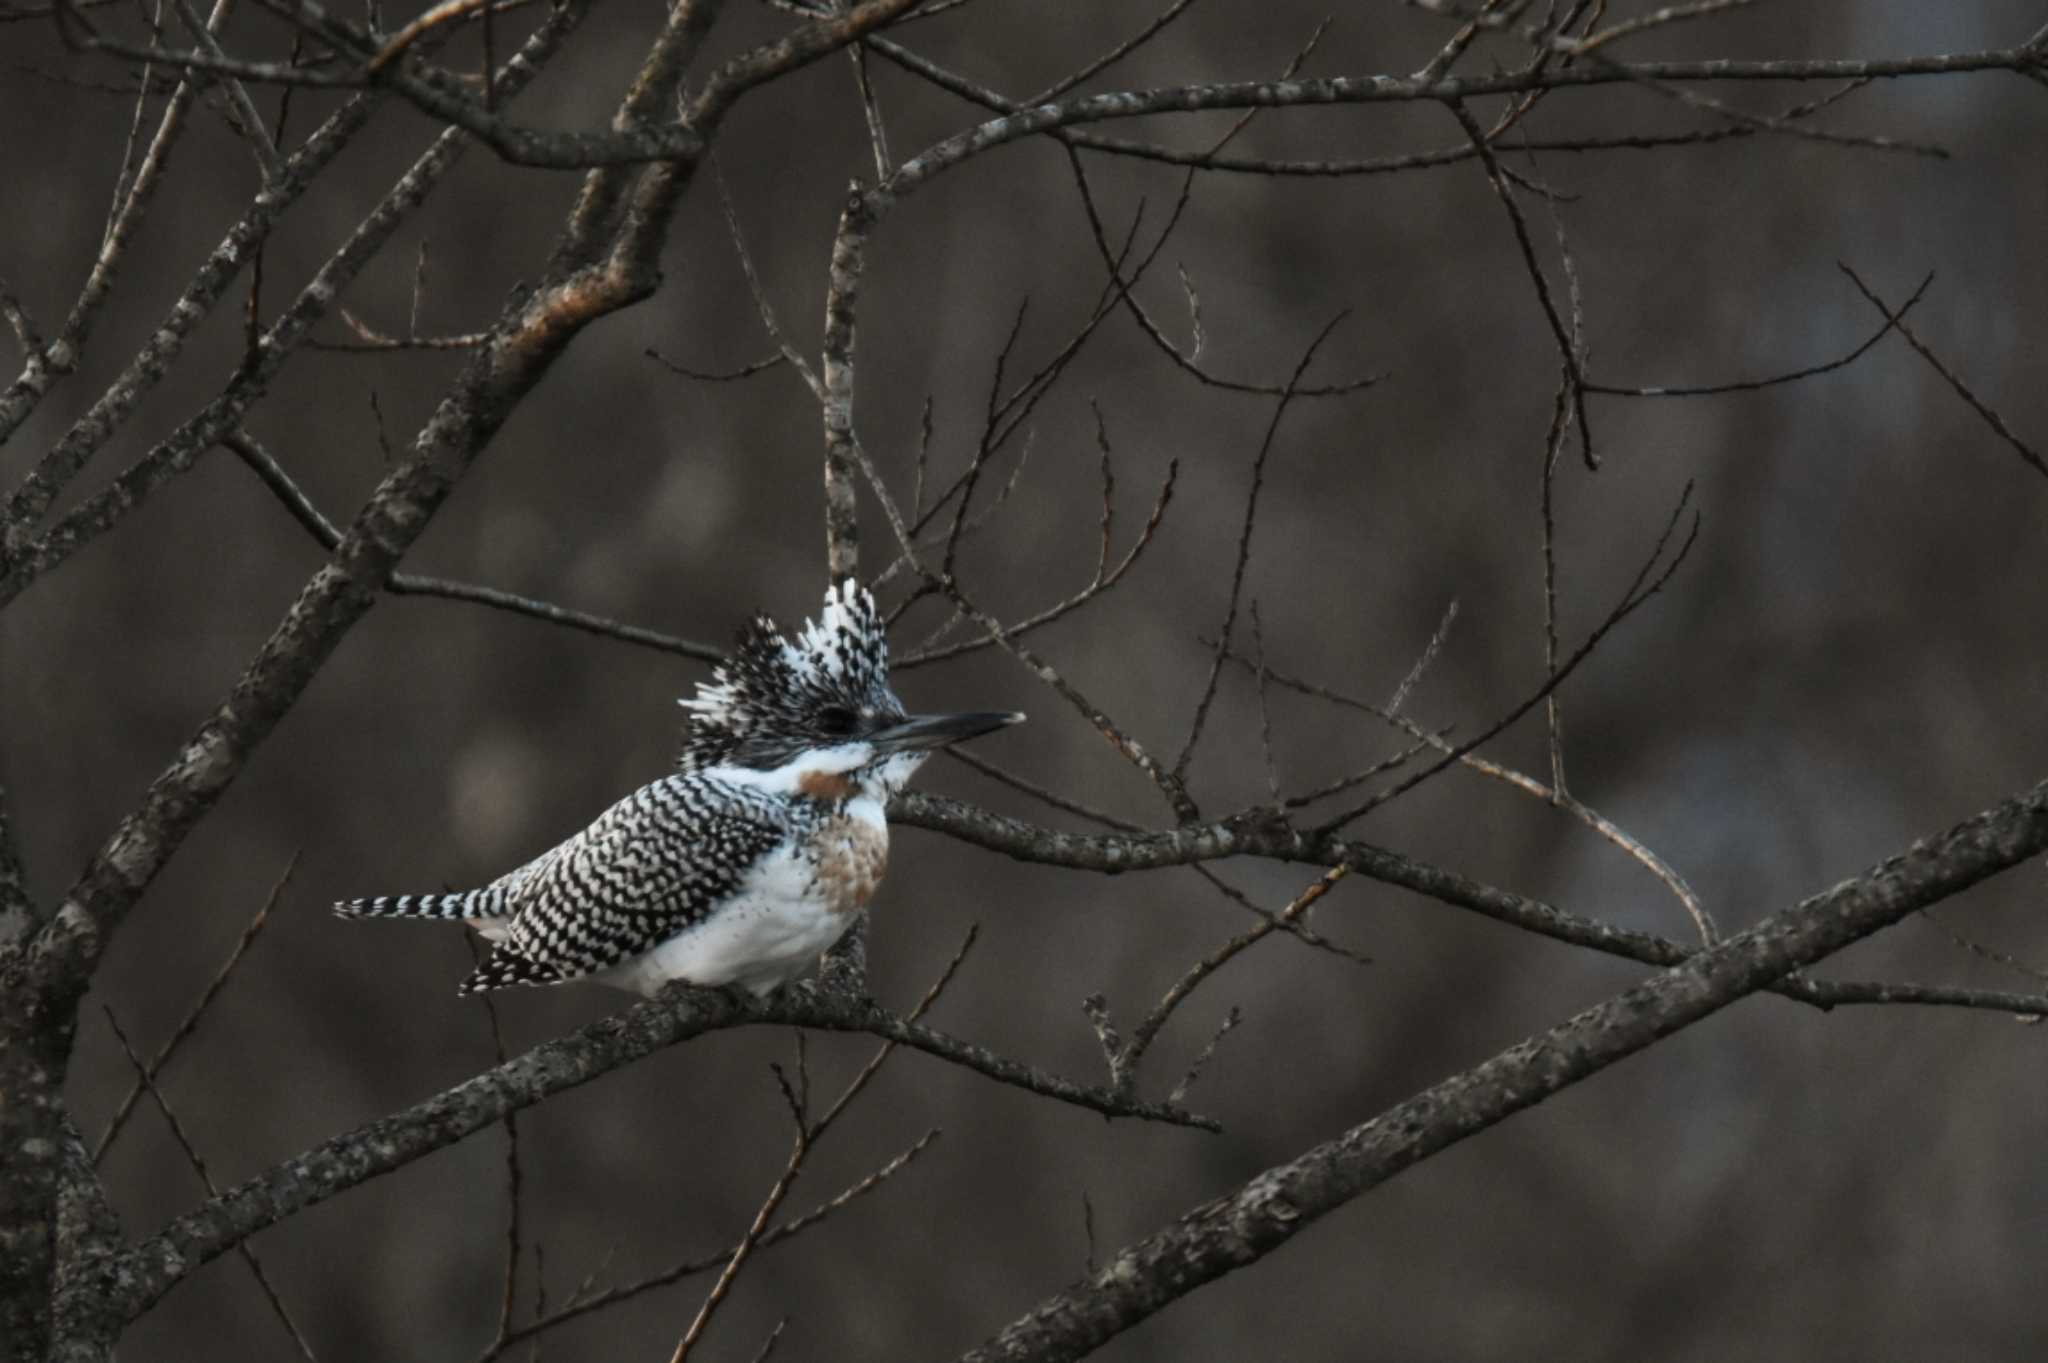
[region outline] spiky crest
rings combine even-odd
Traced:
[[[767,615],[758,615],[740,631],[735,650],[690,697],[679,702],[690,714],[679,765],[685,772],[724,764],[773,765],[818,735],[820,716],[835,708],[900,715],[902,707],[887,685],[887,641],[880,615],[869,591],[848,577],[828,588],[821,612],[790,640]]]

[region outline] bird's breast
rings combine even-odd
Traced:
[[[857,816],[843,815],[824,821],[813,835],[812,850],[817,886],[827,907],[837,915],[850,915],[865,907],[876,891],[887,867],[888,839],[885,826]]]

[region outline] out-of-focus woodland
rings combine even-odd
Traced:
[[[1017,0],[324,7],[290,0],[0,0],[0,499],[0,1358],[808,1358],[2022,1358],[2043,1341],[2048,1012],[2048,388],[2048,10],[2022,0],[1860,0],[1058,4]],[[1031,723],[932,762],[898,810],[892,866],[858,954],[765,1004],[563,987],[457,1000],[471,949],[452,926],[335,920],[338,897],[476,885],[544,849],[674,761],[684,696],[755,609],[797,624],[845,571],[894,609],[895,687],[915,709],[1022,708]],[[827,1123],[832,1103],[887,1041],[898,1046]]]

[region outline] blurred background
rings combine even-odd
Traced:
[[[1431,1161],[1103,1349],[1113,1359],[2022,1358],[2048,1341],[2038,1288],[2048,1247],[2048,1034],[1994,1013],[1801,1007],[1756,998]],[[1682,871],[1725,928],[1744,926],[2040,779],[2048,762],[2048,487],[1895,336],[1847,368],[1787,387],[1699,400],[1592,400],[1601,472],[1565,457],[1556,484],[1562,629],[1569,649],[1617,599],[1688,480],[1705,520],[1690,561],[1562,690],[1570,788]],[[85,1005],[72,1096],[91,1135],[130,1083],[103,1002],[148,1052],[174,1028],[292,855],[300,861],[270,926],[162,1083],[223,1184],[474,1074],[493,1044],[454,929],[334,920],[333,898],[483,883],[667,769],[699,664],[460,603],[391,598],[374,609],[126,924]],[[1271,939],[1202,988],[1155,1051],[1147,1085],[1163,1094],[1231,1005],[1246,1016],[1192,1096],[1227,1135],[1109,1123],[906,1053],[818,1152],[790,1207],[829,1197],[935,1126],[940,1141],[886,1187],[749,1267],[700,1357],[747,1359],[784,1315],[783,1357],[942,1358],[972,1345],[1084,1271],[1092,1229],[1100,1253],[1640,977],[1640,971],[1353,877],[1315,920],[1371,966]],[[1176,266],[1200,293],[1204,366],[1227,378],[1278,384],[1333,314],[1350,309],[1309,378],[1388,375],[1371,390],[1290,407],[1271,456],[1247,581],[1273,667],[1384,702],[1456,599],[1459,621],[1407,711],[1469,735],[1539,684],[1544,666],[1539,486],[1557,357],[1499,202],[1469,164],[1367,179],[1204,178],[1140,297],[1181,344],[1193,334]],[[1721,383],[1834,359],[1883,320],[1835,267],[1847,261],[1896,303],[1935,270],[1914,328],[2035,449],[2048,442],[2043,316],[2048,316],[2048,90],[1993,73],[1873,84],[1822,117],[1823,126],[1941,143],[1948,160],[1761,136],[1681,148],[1540,156],[1580,276],[1592,374],[1621,386]],[[815,608],[824,577],[817,407],[787,367],[725,385],[681,379],[645,354],[726,370],[772,354],[707,175],[681,210],[658,296],[584,335],[493,444],[406,564],[719,644],[757,607],[792,623]],[[242,465],[218,451],[0,616],[0,768],[39,896],[55,897],[239,673],[323,555]],[[1034,640],[1067,677],[1158,752],[1179,750],[1222,616],[1251,467],[1274,402],[1199,384],[1118,316],[1035,413],[1022,481],[959,566],[978,603],[1017,619],[1084,585],[1100,534],[1093,399],[1115,450],[1121,549],[1174,458],[1181,482],[1158,538],[1118,590]],[[1089,312],[1103,275],[1063,152],[1041,139],[984,155],[901,203],[876,233],[862,305],[858,410],[864,442],[907,490],[927,397],[935,480],[966,466],[1004,336],[1028,299],[1012,376],[1043,364]],[[1100,990],[1126,1025],[1247,917],[1188,870],[1112,879],[1023,864],[905,830],[872,926],[875,992],[907,1008],[976,923],[981,943],[933,1020],[1015,1056],[1093,1082],[1102,1060],[1078,1001]],[[767,1063],[792,1057],[790,1036],[749,1032],[681,1046],[522,1116],[529,1234],[551,1303],[735,1241],[784,1162],[789,1130]],[[473,1358],[496,1326],[505,1234],[502,1136],[493,1130],[329,1202],[254,1241],[321,1359]],[[0,156],[9,188],[0,269],[51,330],[90,266],[132,108],[41,22],[1,27]],[[815,355],[831,236],[848,179],[874,170],[848,60],[837,58],[748,98],[720,138],[717,160],[781,324]],[[1369,840],[1600,919],[1683,937],[1682,909],[1641,867],[1537,799],[1453,770],[1358,827]],[[402,332],[424,248],[423,331],[472,331],[542,265],[577,181],[472,154],[345,300],[367,322]],[[302,352],[248,422],[332,518],[350,516],[461,365],[459,354]],[[251,158],[213,111],[200,112],[83,365],[0,456],[10,486],[119,369],[258,186]],[[1889,57],[2013,46],[2048,16],[2025,0],[1815,0],[1761,5],[1614,48],[1626,56]],[[1171,821],[1152,789],[1026,670],[989,650],[898,678],[912,707],[1028,709],[978,755],[1124,818]],[[914,49],[1016,97],[1043,87],[1142,26],[1151,7],[987,0],[903,30]],[[1325,14],[1315,3],[1210,0],[1090,89],[1275,76]],[[434,132],[395,101],[287,219],[267,258],[267,307],[281,306]],[[201,1270],[126,1336],[134,1358],[286,1357],[293,1347],[232,1255]],[[516,110],[540,127],[600,126],[660,19],[644,4],[603,7]],[[1348,159],[1460,144],[1456,122],[1433,106],[1265,113],[1234,152]],[[1270,721],[1282,784],[1307,790],[1401,746],[1364,717],[1276,691]],[[95,488],[206,400],[239,360],[239,304],[225,306],[86,479]],[[1413,72],[1447,36],[1449,20],[1387,1],[1343,8],[1307,73]],[[206,1196],[157,1114],[143,1109],[105,1165],[127,1232],[142,1234]],[[547,1359],[665,1358],[710,1282],[707,1275],[549,1333]],[[2037,988],[1916,919],[1830,963],[1829,975]],[[1212,814],[1265,798],[1254,687],[1230,670],[1191,779]],[[1941,909],[1953,930],[2048,968],[2048,868],[2029,864]],[[1713,125],[1647,89],[1613,86],[1552,96],[1529,122],[1533,137],[1608,136]],[[1181,183],[1172,167],[1088,158],[1111,234],[1156,232]],[[894,154],[905,158],[982,114],[873,61]],[[594,986],[504,996],[507,1042],[522,1049],[625,1004]],[[1085,826],[944,759],[923,786],[1063,828]],[[1204,148],[1227,114],[1115,125],[1115,133]],[[1313,878],[1304,867],[1219,868],[1275,909]],[[1542,724],[1532,716],[1486,752],[1547,776]],[[714,53],[772,37],[785,18],[732,5]],[[1783,111],[1817,86],[1712,87],[1743,109]],[[815,1038],[818,1083],[849,1075],[870,1044]],[[1563,289],[1547,210],[1523,197],[1554,284]],[[228,29],[260,51],[282,27],[252,11]],[[864,499],[868,571],[883,565],[886,527]],[[1482,44],[1463,70],[1519,60],[1507,38]],[[905,618],[900,647],[944,622],[929,605]],[[331,100],[297,96],[298,135]]]

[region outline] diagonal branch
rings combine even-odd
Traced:
[[[1214,1124],[1174,1106],[1128,1100],[1108,1090],[1083,1087],[881,1010],[871,1003],[813,989],[791,988],[763,1001],[740,999],[725,991],[680,991],[589,1024],[410,1108],[340,1134],[225,1193],[114,1257],[79,1288],[116,1321],[132,1319],[202,1264],[295,1213],[499,1122],[506,1115],[600,1077],[666,1047],[714,1031],[749,1025],[791,1026],[872,1035],[969,1068],[999,1082],[1101,1113],[1213,1130]]]
[[[1839,266],[1858,289],[1886,318],[1888,327],[1896,327],[1908,343],[1963,400],[2027,463],[2043,476],[2048,478],[2048,460],[2020,439],[2000,416],[1973,393],[1925,344],[1902,319],[1920,295],[1918,290],[1904,306],[1895,310],[1870,288],[1852,268],[1844,263]]]
[[[1341,311],[1320,330],[1305,349],[1279,397],[1254,460],[1231,579],[1226,612],[1186,740],[1171,770],[1175,785],[1185,791],[1187,772],[1202,735],[1217,689],[1226,651],[1230,646],[1241,601],[1266,466],[1283,419],[1319,349],[1349,314]]]
[[[1270,811],[1253,811],[1225,820],[1153,832],[1084,835],[1045,828],[966,804],[909,791],[892,802],[888,815],[893,824],[928,829],[1027,862],[1112,874],[1194,865],[1241,855],[1326,867],[1342,864],[1370,878],[1560,943],[1657,966],[1677,966],[1695,952],[1658,935],[1613,926],[1369,843],[1298,829],[1270,818]],[[2048,995],[1883,982],[1817,981],[1798,976],[1770,986],[1773,993],[1823,1010],[1849,1005],[1946,1006],[2030,1016],[2048,1016]]]
[[[1599,467],[1583,396],[1587,386],[1580,345],[1573,329],[1569,329],[1559,311],[1546,276],[1537,257],[1528,223],[1485,133],[1460,100],[1446,100],[1445,106],[1458,122],[1484,166],[1491,186],[1509,217],[1523,261],[1556,344],[1566,374],[1572,412],[1579,429],[1583,460],[1590,470]]]
[[[1408,1100],[1183,1215],[1177,1221],[1118,1252],[1094,1277],[1048,1298],[984,1345],[963,1355],[963,1363],[1022,1363],[1079,1357],[1218,1277],[1264,1258],[1319,1219],[1440,1151],[1529,1108],[1778,980],[2048,848],[2048,783],[2044,783],[1750,929]]]
[[[383,588],[393,596],[415,595],[477,604],[657,651],[714,663],[724,659],[722,649],[580,610],[522,596],[485,585],[395,571],[386,578]],[[225,435],[219,443],[242,460],[321,546],[331,551],[341,542],[341,533],[319,510],[269,451],[244,431]]]

